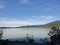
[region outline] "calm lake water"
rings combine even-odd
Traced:
[[[3,31],[3,39],[7,39],[14,38],[19,38],[26,37],[26,34],[33,35],[35,39],[36,38],[42,38],[49,37],[48,34],[48,33],[50,30],[51,29],[41,28],[12,28],[10,29],[2,29]]]

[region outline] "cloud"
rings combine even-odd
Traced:
[[[55,18],[55,16],[39,16],[42,18],[50,19]]]
[[[32,25],[37,25],[48,23],[46,21],[40,20],[36,20],[30,19],[22,21],[23,20],[10,20],[7,18],[1,18],[0,21],[0,27],[14,27],[19,26]],[[44,23],[44,22],[45,22],[46,23]]]
[[[0,26],[12,26],[10,27],[21,26],[31,24],[30,22],[23,21],[11,20],[1,20],[0,22]]]
[[[3,2],[4,1],[0,1],[0,9],[6,8],[5,7],[5,6]]]
[[[33,16],[31,17],[38,18],[43,18],[48,19],[57,18],[54,16]]]
[[[22,4],[29,4],[30,2],[30,0],[20,0],[19,2]]]

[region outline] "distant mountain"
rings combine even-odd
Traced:
[[[54,21],[43,25],[29,25],[25,26],[13,27],[0,27],[1,28],[5,29],[6,28],[50,28],[54,26],[56,26],[60,28],[60,20],[56,20],[58,21]]]
[[[37,27],[37,28],[41,26],[42,27],[45,25],[28,25],[26,26],[21,26],[17,28],[30,28]]]
[[[50,27],[55,26],[60,27],[60,20],[56,20],[58,21],[51,22],[47,24],[45,24],[46,27]]]
[[[54,21],[44,25],[32,25],[22,26],[19,28],[31,28],[35,27],[40,28],[38,27],[45,28],[52,28],[50,27],[55,26],[60,27],[60,20],[56,20],[58,21]]]

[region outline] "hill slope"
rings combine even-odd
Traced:
[[[45,28],[52,28],[50,27],[55,26],[60,27],[60,20],[56,20],[58,21],[54,21],[44,25],[34,25],[22,26],[19,28],[30,28],[31,26],[31,28],[35,27],[40,28],[38,27]]]
[[[59,20],[46,24],[45,25],[46,27],[50,27],[55,26],[60,27],[60,20]]]
[[[13,27],[0,27],[1,28],[5,28],[3,29],[8,28],[50,28],[54,26],[56,26],[60,28],[60,20],[56,20],[58,21],[55,21],[48,23],[44,25],[29,25],[25,26]]]

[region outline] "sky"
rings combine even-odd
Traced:
[[[10,27],[13,26],[11,27],[18,26],[31,25],[40,25],[48,23],[56,20],[60,20],[59,16],[60,18],[60,0],[0,0],[0,27],[3,26],[3,27],[6,26]]]

